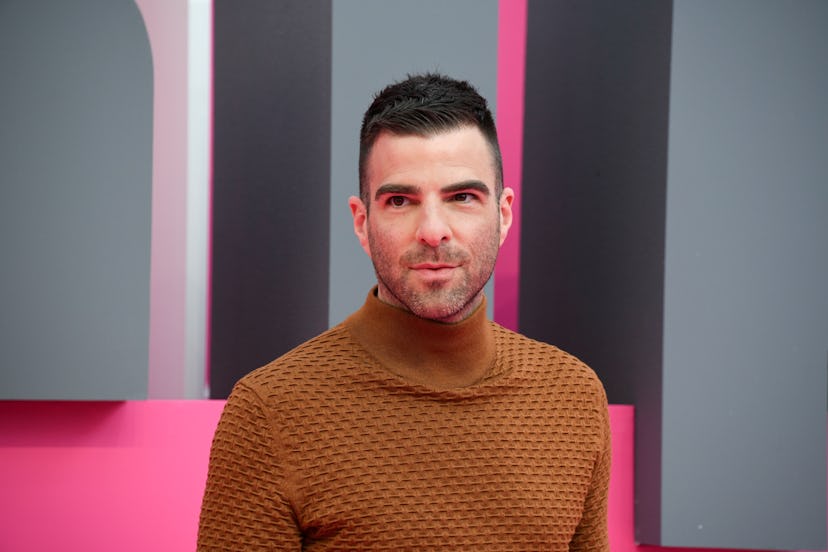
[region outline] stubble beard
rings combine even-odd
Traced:
[[[478,249],[476,258],[467,252],[446,246],[431,248],[423,246],[407,252],[398,261],[389,257],[378,239],[369,230],[368,237],[372,253],[372,260],[380,287],[401,307],[424,319],[439,321],[453,320],[460,313],[467,315],[464,311],[481,297],[484,286],[493,272],[498,250],[499,238],[499,227],[497,227],[492,241],[475,241],[471,246],[472,250]],[[443,262],[461,265],[454,270],[463,270],[462,276],[459,281],[452,280],[447,282],[439,281],[427,283],[425,290],[406,281],[408,266],[423,262]]]

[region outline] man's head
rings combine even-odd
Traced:
[[[356,236],[376,269],[379,299],[424,318],[444,322],[456,322],[469,316],[482,302],[484,285],[493,271],[498,251],[511,226],[513,190],[503,187],[499,154],[493,122],[484,100],[468,84],[433,75],[410,78],[383,91],[366,114],[362,135],[360,197],[349,198]]]
[[[411,75],[405,80],[389,85],[375,96],[374,100],[364,115],[360,135],[359,176],[360,196],[365,202],[367,191],[367,161],[376,140],[383,131],[402,136],[409,135],[426,136],[466,126],[478,127],[490,147],[496,178],[496,196],[500,197],[503,187],[503,177],[502,160],[495,123],[486,101],[471,84],[434,73],[418,75]]]

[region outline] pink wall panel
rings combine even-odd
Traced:
[[[211,440],[223,403],[218,401],[144,401],[117,403],[56,402],[0,402],[0,551],[31,552],[49,550],[82,551],[177,551],[194,549],[200,500],[203,490]]]
[[[224,401],[143,401],[118,403],[80,403],[0,402],[0,547],[1,551],[30,552],[46,550],[121,551],[125,552],[193,550],[195,545],[199,507],[205,480],[210,443]],[[613,442],[613,460],[610,496],[610,538],[613,552],[668,552],[665,548],[635,546],[633,539],[633,406],[610,406]],[[686,549],[682,552],[703,552]]]

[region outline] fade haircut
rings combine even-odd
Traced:
[[[427,136],[468,126],[473,126],[479,129],[487,141],[492,154],[495,173],[495,195],[499,198],[503,188],[503,177],[502,160],[495,123],[486,101],[470,83],[435,73],[409,75],[405,80],[389,85],[377,94],[364,116],[360,134],[359,175],[360,196],[367,208],[369,204],[367,177],[367,161],[376,140],[383,131],[398,135],[408,135]]]

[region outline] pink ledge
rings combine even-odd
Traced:
[[[104,551],[117,550],[128,552],[193,550],[212,436],[224,401],[48,402],[0,402],[0,549],[21,552],[52,550]],[[633,446],[634,408],[614,405],[610,409],[613,443],[613,460],[609,507],[610,538],[613,552],[717,552],[709,550],[639,547],[634,544],[633,513]]]

